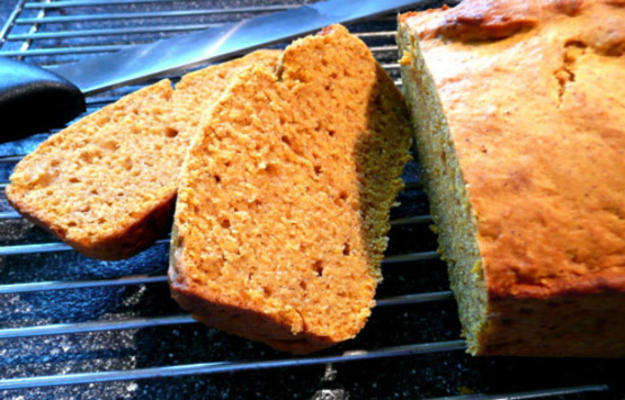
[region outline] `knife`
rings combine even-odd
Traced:
[[[91,57],[81,61],[47,69],[5,58],[0,58],[0,119],[7,129],[0,141],[12,140],[46,129],[59,126],[75,117],[85,110],[84,96],[147,79],[162,74],[225,58],[263,46],[311,33],[331,24],[352,22],[412,6],[422,6],[432,1],[424,0],[327,0],[249,19],[225,24],[205,30],[177,36],[147,44],[134,46],[112,53]]]

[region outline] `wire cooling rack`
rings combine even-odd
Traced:
[[[403,177],[407,184],[399,199],[402,205],[393,210],[390,248],[383,264],[385,281],[378,290],[377,305],[368,325],[357,339],[312,356],[292,357],[198,324],[169,299],[165,276],[168,241],[164,238],[141,254],[127,261],[103,262],[85,258],[21,218],[2,198],[0,202],[0,398],[15,399],[68,398],[348,398],[408,398],[447,396],[454,399],[526,399],[553,396],[576,398],[610,393],[608,372],[621,365],[537,360],[474,359],[464,354],[453,299],[447,285],[444,263],[438,261],[425,198],[417,177],[418,164],[410,163]],[[296,6],[299,2],[257,1],[85,0],[19,1],[0,32],[0,55],[43,65],[64,63],[150,41]],[[395,14],[348,26],[350,30],[363,39],[397,84],[401,85],[396,61]],[[55,130],[0,146],[0,189],[4,189],[13,166]],[[132,85],[87,98],[88,114],[143,85]],[[434,2],[417,1],[414,6],[422,8]]]

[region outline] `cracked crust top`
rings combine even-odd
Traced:
[[[461,169],[478,224],[478,244],[483,257],[485,276],[491,298],[521,297],[536,298],[567,294],[625,290],[625,90],[620,83],[625,77],[625,2],[613,0],[494,1],[466,0],[454,9],[446,8],[420,13],[408,13],[400,17],[401,29],[408,29],[419,44],[434,78],[456,148]]]

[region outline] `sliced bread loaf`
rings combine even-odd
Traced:
[[[174,90],[167,79],[126,96],[118,101],[84,118],[48,139],[17,165],[10,179],[11,183],[6,189],[7,198],[20,213],[52,232],[77,250],[89,256],[102,259],[118,259],[128,257],[138,252],[169,231],[178,181],[178,174],[189,143],[203,112],[220,96],[232,77],[243,67],[253,64],[275,65],[280,51],[259,51],[237,60],[190,73],[184,77]]]
[[[622,1],[597,0],[527,1],[505,0],[499,1],[465,0],[457,6],[400,15],[398,43],[402,52],[402,76],[413,117],[424,186],[429,196],[431,212],[440,233],[440,248],[447,262],[469,353],[476,355],[548,356],[571,357],[625,357],[625,90],[619,83],[625,78],[625,8]]]
[[[308,353],[354,337],[361,330],[370,314],[376,286],[381,277],[380,265],[387,241],[389,211],[402,184],[400,173],[409,156],[410,132],[407,109],[394,83],[376,62],[366,45],[341,26],[331,26],[318,35],[296,41],[284,51],[277,72],[262,66],[249,68],[238,76],[222,99],[215,105],[191,147],[181,177],[172,240],[169,277],[172,294],[179,304],[204,323],[293,353]]]

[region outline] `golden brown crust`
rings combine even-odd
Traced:
[[[477,226],[478,242],[489,298],[489,322],[481,337],[481,354],[606,355],[617,350],[616,356],[624,356],[622,309],[625,304],[625,172],[623,157],[625,149],[625,92],[619,84],[625,76],[625,9],[622,1],[595,0],[577,1],[570,0],[518,2],[465,0],[458,8],[411,14],[400,19],[400,29],[419,39],[421,49],[437,88],[451,134]],[[576,330],[585,343],[566,351],[572,341],[549,339],[541,344],[536,329],[548,322],[550,311],[563,328]],[[561,309],[568,312],[594,304],[603,304],[606,310],[567,321],[545,305],[552,299],[572,304]],[[503,326],[500,318],[527,319],[526,330]],[[585,326],[606,319],[602,326],[608,341],[589,343],[601,339],[599,331]],[[506,342],[505,335],[531,337],[535,344]],[[519,304],[527,304],[531,314],[518,313]]]
[[[478,222],[480,244],[492,297],[544,297],[561,294],[625,289],[625,236],[617,232],[625,232],[625,166],[622,162],[622,151],[625,147],[625,116],[623,102],[614,83],[622,80],[625,58],[616,55],[625,41],[625,10],[589,1],[581,12],[572,17],[544,21],[532,31],[504,40],[475,45],[459,43],[447,46],[439,39],[422,40],[421,46],[438,87],[458,153],[459,160]],[[416,15],[404,22],[417,33],[421,32],[420,16]]]
[[[611,19],[611,7],[623,7],[623,0],[509,0],[505,1],[493,0],[465,0],[453,8],[446,7],[419,12],[406,13],[398,17],[401,23],[413,18],[413,24],[418,24],[418,34],[421,39],[447,39],[464,42],[498,40],[520,33],[565,17],[573,17],[583,14],[587,15],[596,14],[598,8],[602,8],[600,20],[584,21],[590,27],[601,28],[606,19]],[[610,32],[603,30],[604,34],[597,35],[603,37],[610,36]],[[611,33],[620,35],[621,29],[617,29]],[[616,16],[615,21],[620,17]]]
[[[364,325],[369,315],[380,274],[380,264],[387,240],[389,209],[402,185],[400,175],[409,154],[410,132],[405,104],[393,82],[376,62],[367,46],[340,26],[332,26],[319,35],[297,40],[285,50],[276,71],[265,68],[251,68],[241,74],[211,111],[203,131],[191,148],[184,167],[177,205],[171,250],[169,278],[173,296],[198,319],[220,329],[266,343],[275,348],[298,353],[311,352],[354,337]]]
[[[448,38],[463,41],[498,39],[510,36],[522,30],[534,27],[537,23],[539,11],[536,2],[523,0],[509,0],[504,2],[496,0],[480,0],[478,1],[466,1],[454,8],[444,13],[442,20],[436,32]]]

